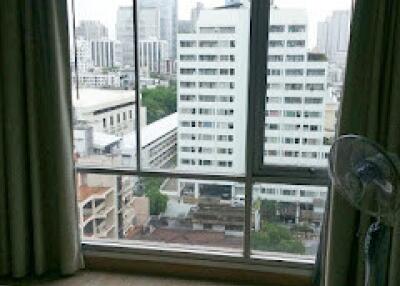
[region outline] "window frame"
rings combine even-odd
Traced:
[[[172,246],[164,247],[156,247],[142,241],[117,242],[97,241],[82,241],[84,253],[99,253],[103,251],[112,255],[133,253],[147,255],[164,256],[171,261],[177,259],[191,259],[208,266],[208,261],[217,261],[227,264],[237,262],[255,268],[260,267],[259,271],[271,271],[275,273],[300,274],[310,277],[316,258],[308,258],[290,254],[284,255],[269,253],[263,255],[252,253],[250,240],[251,230],[252,196],[254,183],[275,183],[329,186],[330,182],[327,170],[322,168],[308,168],[285,166],[263,165],[265,126],[265,112],[267,85],[267,68],[269,29],[270,8],[269,1],[259,0],[251,0],[250,16],[250,35],[249,52],[250,58],[248,74],[249,74],[247,124],[245,154],[245,174],[211,174],[163,170],[143,169],[141,165],[141,122],[140,97],[136,97],[135,115],[136,137],[136,169],[95,166],[75,165],[75,171],[79,173],[125,176],[174,178],[239,182],[245,184],[245,224],[242,254],[237,257],[229,253],[224,253],[196,250],[191,246],[181,249]],[[133,0],[134,51],[135,59],[139,59],[138,30],[138,7],[137,0]],[[139,82],[139,61],[135,61],[135,82]],[[140,94],[140,85],[136,84],[134,90],[136,94]]]

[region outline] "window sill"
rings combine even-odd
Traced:
[[[242,257],[240,252],[227,253],[217,249],[211,249],[180,247],[157,247],[153,244],[140,242],[140,244],[132,242],[127,243],[101,242],[84,242],[82,247],[86,265],[86,269],[93,270],[142,273],[156,275],[166,275],[186,278],[214,280],[267,285],[298,286],[311,285],[311,277],[314,264],[314,260],[310,258],[284,254],[256,255],[250,259]]]

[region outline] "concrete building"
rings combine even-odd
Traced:
[[[72,49],[70,51],[70,57],[71,65],[73,72],[74,77],[76,73],[75,70],[75,56],[76,56],[76,64],[78,72],[82,73],[86,72],[93,67],[90,42],[86,40],[81,39],[77,39],[76,42],[76,49]],[[76,50],[76,55],[75,54],[75,50]]]
[[[178,43],[177,88],[178,100],[177,104],[179,125],[178,130],[178,169],[196,172],[217,173],[225,172],[238,174],[244,172],[244,165],[246,124],[245,120],[247,108],[247,84],[249,29],[249,8],[240,7],[236,9],[223,9],[201,10],[199,16],[195,33],[178,34]]]
[[[317,47],[319,51],[326,54],[328,58],[329,62],[335,63],[341,66],[344,66],[346,62],[350,31],[350,18],[351,16],[350,11],[334,11],[330,17],[328,17],[325,21],[318,23],[317,38]]]
[[[308,52],[307,17],[305,10],[272,8],[269,41],[268,69],[267,74],[268,78],[266,112],[266,119],[264,163],[274,165],[321,167],[327,167],[327,155],[331,146],[324,145],[324,131],[325,101],[328,93],[327,86],[328,63],[324,55]]]
[[[244,172],[245,137],[246,127],[247,95],[248,45],[249,5],[242,4],[234,7],[200,11],[195,34],[178,34],[178,63],[177,67],[178,99],[178,169],[203,172],[239,174]],[[327,74],[328,63],[324,54],[309,52],[307,30],[307,16],[305,10],[289,9],[281,9],[274,7],[271,10],[268,59],[268,85],[266,109],[265,145],[264,162],[273,165],[307,167],[328,167],[326,158],[330,147],[324,144],[325,105],[327,94]],[[304,186],[261,184],[254,188],[254,198],[273,200],[283,205],[291,206],[292,218],[288,222],[296,223],[307,221],[320,225],[327,189],[319,186]],[[196,181],[188,179],[178,179],[176,184],[164,183],[162,192],[172,197],[193,197],[194,203],[203,197],[213,197],[235,202],[244,195],[244,189],[242,185],[230,182],[222,182]],[[170,186],[176,186],[174,191]]]
[[[142,149],[141,158],[143,168],[159,169],[160,168],[174,168],[174,161],[176,160],[177,146],[177,113],[174,113],[165,117],[146,126],[141,129],[141,151]],[[136,163],[136,132],[132,132],[122,137],[120,153],[121,152],[123,166],[134,166]]]
[[[75,84],[78,82],[80,88],[112,88],[116,89],[124,87],[121,82],[121,74],[118,72],[109,72],[105,73],[101,71],[97,70],[87,71],[79,71],[78,69],[78,73],[73,73],[72,75],[73,83]]]
[[[176,45],[177,23],[177,0],[138,0],[140,9],[149,8],[158,8],[160,17],[160,40],[165,40],[168,45],[168,49],[167,56],[173,60],[177,59],[176,58]]]
[[[84,121],[93,127],[93,131],[102,132],[109,134],[121,136],[130,132],[135,129],[135,117],[136,99],[134,91],[130,90],[93,89],[89,88],[80,88],[78,94],[76,94],[76,90],[73,88],[73,105],[76,121]],[[142,126],[146,125],[146,107],[141,107],[141,122]]]
[[[77,40],[78,39],[82,39],[88,41],[93,41],[102,40],[108,38],[108,30],[105,25],[98,21],[88,20],[82,20],[76,28],[75,31]]]
[[[122,62],[122,55],[121,46],[119,42],[110,40],[98,40],[94,41],[91,41],[90,44],[91,55],[91,59],[93,66],[98,67],[109,67],[107,68],[117,67],[121,66]]]
[[[160,11],[159,7],[155,6],[156,7],[143,7],[143,6],[139,8],[139,39],[146,39],[153,38],[160,39]]]
[[[149,207],[149,198],[136,195],[138,184],[138,179],[134,177],[120,176],[108,176],[93,174],[78,174],[77,179],[79,222],[81,233],[81,237],[85,240],[110,239],[126,239],[131,237],[133,233],[139,229],[143,229],[147,224],[150,218]]]
[[[116,39],[120,42],[121,46],[121,52],[122,64],[123,66],[134,67],[134,41],[133,34],[134,36],[133,21],[133,13],[132,6],[123,6],[118,8],[117,12],[116,29]]]
[[[167,42],[163,40],[160,40],[156,38],[146,38],[148,39],[143,39],[139,41],[139,64],[141,71],[145,70],[146,73],[151,74],[153,73],[158,74],[166,73],[167,69],[166,64],[167,66],[167,55],[168,49]]]

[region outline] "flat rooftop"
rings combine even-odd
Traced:
[[[84,186],[80,186],[78,189],[78,191],[77,198],[80,203],[93,195],[103,195],[111,188],[107,187],[96,187]]]
[[[72,90],[72,101],[73,107],[78,108],[82,108],[93,109],[112,106],[132,102],[136,102],[136,96],[134,90],[125,90],[107,89],[85,88],[79,88],[78,94],[74,87]]]
[[[161,137],[177,128],[178,124],[178,116],[176,112],[169,115],[146,126],[141,128],[141,140],[142,148],[146,146],[155,141]],[[136,132],[132,132],[125,135],[122,140],[121,149],[129,149],[136,148]]]

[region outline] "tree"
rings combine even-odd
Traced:
[[[277,214],[277,205],[276,201],[268,200],[263,200],[261,201],[260,212],[261,218],[264,219],[269,222],[277,222],[279,221],[279,217]]]
[[[303,243],[295,238],[287,228],[281,225],[274,223],[264,223],[262,226],[260,231],[252,233],[251,245],[253,249],[265,251],[270,251],[290,253],[303,254],[305,253],[305,247]]]
[[[175,112],[176,112],[176,100],[177,102],[176,93],[176,89],[172,87],[157,87],[153,89],[144,89],[142,92],[142,102],[143,106],[147,107],[147,120],[149,124],[166,116]]]
[[[168,198],[168,197],[160,192],[160,187],[164,179],[160,178],[147,177],[142,180],[142,183],[144,187],[144,192],[145,196],[149,198],[150,204],[150,214],[153,215],[158,215],[161,213],[165,212],[167,206]]]

